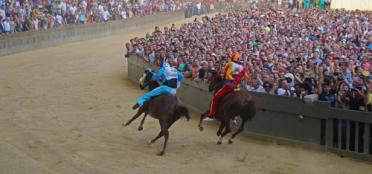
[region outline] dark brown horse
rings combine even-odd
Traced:
[[[236,135],[243,131],[246,120],[251,120],[255,116],[256,112],[255,103],[252,96],[250,95],[248,91],[238,91],[236,92],[232,92],[221,98],[218,104],[216,112],[216,117],[221,121],[220,126],[216,135],[220,137],[217,144],[221,144],[223,138],[226,134],[231,133],[230,122],[234,117],[239,116],[242,120],[240,125],[237,131],[231,137],[228,142],[230,144],[234,142],[232,141],[236,136]],[[224,84],[222,77],[218,73],[214,72],[211,82],[209,85],[209,90],[210,92],[214,91],[215,92],[222,88]],[[202,122],[204,118],[208,115],[209,111],[202,114],[200,118],[199,127],[200,131],[204,130],[203,129]]]
[[[148,143],[150,145],[163,136],[165,140],[163,147],[161,151],[158,155],[164,155],[168,140],[169,134],[168,130],[174,122],[178,120],[181,116],[185,116],[188,121],[190,118],[188,110],[181,102],[176,96],[169,94],[164,94],[166,95],[161,95],[153,98],[149,101],[145,102],[138,110],[136,114],[128,121],[124,124],[123,122],[123,126],[127,126],[136,119],[144,113],[145,114],[142,120],[138,129],[139,131],[143,130],[144,121],[147,115],[148,114],[154,118],[158,119],[160,124],[161,130],[157,136]],[[155,88],[160,85],[155,81],[150,81],[153,74],[153,72],[147,70],[143,78],[142,83],[140,86],[143,90],[147,85],[152,90],[151,88]],[[144,87],[143,84],[147,84]]]

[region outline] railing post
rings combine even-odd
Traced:
[[[350,127],[351,124],[349,120],[347,120],[346,123],[346,150],[350,150],[350,129],[351,125]]]
[[[370,127],[368,126],[371,126],[367,123],[365,123],[364,126],[364,138],[363,136],[364,142],[364,148],[363,152],[366,154],[369,154],[369,149],[370,141],[369,137],[370,139]]]
[[[338,131],[337,129],[338,133],[338,148],[341,149],[342,147],[342,120],[338,120],[338,126],[337,124],[338,127]]]
[[[333,134],[334,136],[333,127],[333,119],[326,119],[326,147],[332,148],[334,144],[333,143]]]
[[[355,125],[355,152],[358,152],[359,150],[359,122],[356,122]]]

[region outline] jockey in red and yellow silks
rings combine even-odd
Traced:
[[[216,112],[216,108],[218,104],[220,99],[225,95],[231,92],[240,90],[240,86],[241,80],[249,81],[250,79],[250,75],[246,67],[245,67],[237,62],[239,62],[239,55],[235,53],[231,56],[231,61],[228,62],[225,67],[224,78],[226,80],[226,84],[219,90],[216,93],[212,101],[210,108],[209,117],[215,117]]]

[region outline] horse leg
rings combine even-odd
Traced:
[[[224,137],[221,136],[221,132],[224,130],[226,126],[225,125],[225,120],[221,120],[220,126],[217,132],[217,136],[219,136],[219,141],[218,139],[217,144],[222,144],[222,138]]]
[[[219,128],[217,132],[217,136],[220,136],[222,132],[225,127],[225,122],[226,121],[222,120],[221,121]]]
[[[141,107],[133,117],[128,121],[124,124],[124,123],[121,125],[125,127],[129,125],[130,123],[131,125],[131,122],[138,118],[143,112],[141,108],[143,107]]]
[[[199,124],[198,126],[200,131],[203,131],[204,129],[202,125],[203,120],[209,113],[209,109],[208,111],[202,114],[201,113]]]
[[[162,151],[157,154],[160,156],[164,155],[168,140],[169,135],[168,126],[166,121],[159,121],[161,126],[161,131],[164,137],[164,142],[163,146]]]
[[[230,120],[228,119],[222,119],[224,120],[220,120],[224,122],[224,130],[220,136],[219,140],[218,140],[217,144],[222,144],[223,137],[230,132],[231,132],[230,124]]]
[[[145,114],[141,121],[139,126],[138,129],[140,131],[144,130],[143,129],[143,125],[146,117],[148,113],[146,111]]]
[[[159,138],[163,136],[163,132],[161,130],[158,135],[153,139],[149,142],[148,141],[148,145],[150,145],[156,142]]]
[[[147,144],[150,145],[154,143],[160,138],[164,135],[162,131],[160,131],[158,135],[152,140]],[[177,120],[171,120],[173,121],[169,123],[168,128],[170,128],[170,126]]]
[[[228,141],[228,144],[232,144],[234,142],[232,141],[236,136],[236,135],[242,132],[244,128],[245,123],[245,119],[242,119],[242,121],[239,128],[238,129],[232,136]]]

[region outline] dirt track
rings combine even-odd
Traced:
[[[356,174],[371,173],[372,169],[371,163],[362,162],[340,157],[327,153],[270,144],[241,137],[237,138],[234,145],[216,145],[217,138],[215,135],[216,127],[214,123],[209,123],[206,130],[202,133],[198,131],[195,116],[189,123],[182,119],[173,126],[170,133],[170,140],[166,155],[162,158],[155,155],[161,147],[163,138],[151,147],[146,146],[146,141],[154,137],[160,129],[157,121],[151,118],[147,119],[142,132],[137,132],[138,119],[131,126],[124,128],[120,124],[135,113],[129,108],[142,92],[127,80],[126,65],[125,60],[122,56],[122,44],[133,36],[140,36],[152,29],[144,29],[103,38],[36,50],[8,56],[0,57],[0,174],[20,174],[59,173],[63,174],[84,173],[88,174],[119,173],[137,174],[152,173],[158,174],[205,173],[296,174],[304,173],[308,174],[335,173]]]

